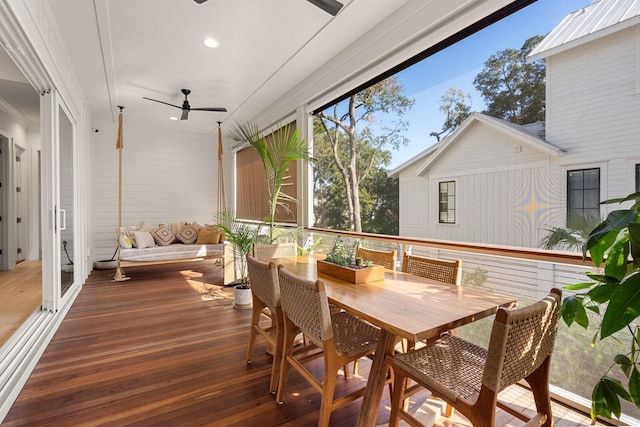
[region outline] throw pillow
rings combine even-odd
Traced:
[[[205,224],[204,229],[208,231],[219,231],[217,225]],[[220,236],[219,242],[224,242],[226,237],[224,232],[220,230],[221,233]]]
[[[194,221],[190,225],[194,227],[198,232],[205,227],[203,227],[203,226],[198,223]]]
[[[123,249],[131,249],[132,247],[132,240],[127,236],[123,234],[121,234],[119,239],[120,247]]]
[[[140,231],[133,231],[134,238],[135,236],[136,247],[141,249],[155,246],[155,240],[150,232]]]
[[[195,228],[190,225],[186,225],[178,232],[176,236],[178,240],[185,244],[192,244],[197,241],[198,236],[198,232]]]
[[[149,232],[151,232],[157,227],[145,221],[142,221],[138,227],[138,231]]]
[[[172,231],[171,226],[159,226],[151,232],[152,235],[156,243],[161,246],[165,246],[169,245],[175,241],[175,235]]]
[[[212,231],[200,230],[198,236],[198,240],[197,238],[196,244],[200,245],[207,244],[218,244],[220,241],[220,237],[221,231]]]

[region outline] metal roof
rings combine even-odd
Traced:
[[[528,59],[532,61],[544,58],[580,45],[640,23],[640,0],[599,0],[584,8],[578,10],[565,17],[562,22],[554,28],[530,54]]]

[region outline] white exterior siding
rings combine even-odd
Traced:
[[[634,191],[632,177],[629,171],[631,158],[638,158],[640,151],[638,136],[640,132],[640,98],[636,93],[636,60],[640,47],[636,45],[640,30],[637,26],[604,37],[547,58],[547,140],[567,150],[564,166],[567,170],[588,167],[601,167],[601,200],[616,197],[622,197]],[[606,210],[615,209],[615,205],[604,205],[601,213],[606,216]]]
[[[527,247],[538,247],[547,227],[564,225],[566,215],[563,195],[566,187],[565,173],[561,168],[557,157],[521,141],[514,141],[514,137],[479,121],[470,126],[426,172],[419,176],[421,161],[399,172],[400,184],[400,234],[406,236]],[[456,224],[439,224],[439,183],[444,181],[456,181]]]
[[[556,160],[546,153],[524,144],[515,144],[512,138],[481,123],[475,123],[457,143],[450,148],[428,172],[429,191],[432,195],[429,200],[429,238],[526,247],[538,247],[547,227],[562,225],[565,217],[564,197],[559,197],[557,190],[566,187],[564,173]],[[456,181],[456,224],[439,224],[438,219],[438,186],[440,181]]]
[[[428,238],[428,211],[429,189],[424,178],[416,175],[417,164],[404,171],[399,178],[399,198],[400,202],[399,211],[399,235],[406,236]]]

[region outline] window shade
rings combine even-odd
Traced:
[[[251,146],[236,152],[236,213],[238,218],[252,220],[264,220],[269,214],[269,198],[263,164],[256,149]],[[281,191],[297,200],[297,162],[290,162],[287,176]],[[296,203],[289,205],[290,213],[283,207],[278,207],[276,214],[276,222],[297,223],[296,210]],[[294,122],[289,125],[289,131],[293,132],[296,128]],[[266,136],[267,142],[270,142],[271,134]]]

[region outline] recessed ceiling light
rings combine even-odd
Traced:
[[[209,39],[204,40],[204,44],[208,47],[210,48],[214,48],[219,46],[219,44],[216,40],[212,38],[207,38]]]
[[[169,117],[170,120],[174,120],[175,121],[179,120],[178,117],[173,116]]]

